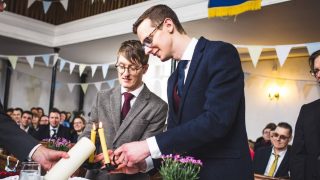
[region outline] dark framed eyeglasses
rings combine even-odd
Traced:
[[[310,74],[313,76],[316,76],[319,72],[320,70],[316,68],[317,69],[314,69],[310,70]]]
[[[142,46],[145,50],[145,47],[149,47],[150,48],[152,44],[153,40],[153,36],[156,31],[161,27],[164,22],[164,19],[160,24],[156,26],[154,30],[143,40]]]
[[[278,133],[274,132],[273,132],[271,136],[271,137],[275,138],[279,138],[280,140],[284,141],[290,138],[290,137],[283,135],[279,135]]]
[[[138,71],[139,70],[143,67],[143,65],[138,67],[138,66],[131,65],[127,67],[123,66],[125,65],[120,64],[119,65],[115,65],[116,68],[119,73],[122,74],[126,71],[124,70],[129,70],[127,71],[131,74],[136,74]]]

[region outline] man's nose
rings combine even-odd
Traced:
[[[146,55],[150,54],[151,52],[152,54],[152,48],[146,46],[144,49]]]

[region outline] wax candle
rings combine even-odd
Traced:
[[[100,140],[101,148],[102,146],[102,151],[104,156],[105,164],[109,164],[110,163],[110,159],[108,154],[106,142],[104,134],[104,129],[102,128],[102,124],[100,121],[98,131]]]
[[[96,128],[94,122],[91,130],[91,134],[90,138],[93,144],[95,144],[96,138]],[[94,161],[94,152],[90,155],[89,159],[89,163],[93,163]]]
[[[90,155],[90,154],[94,152],[95,148],[95,146],[88,138],[84,137],[83,137],[68,151],[69,157],[68,159],[60,159],[51,169],[44,177],[44,180],[68,180],[68,179],[82,164]]]

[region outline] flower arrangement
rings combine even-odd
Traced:
[[[200,171],[202,164],[201,160],[197,160],[192,157],[188,156],[184,157],[179,155],[174,155],[174,157],[171,153],[170,155],[166,155],[162,156],[163,161],[160,169],[160,173],[163,179],[166,180],[194,180],[199,179],[198,175]]]
[[[71,148],[69,148],[71,144],[67,139],[63,138],[58,138],[56,139],[44,139],[43,141],[47,144],[47,148],[60,151],[64,151],[66,152]]]

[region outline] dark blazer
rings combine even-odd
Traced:
[[[23,161],[27,159],[30,152],[38,143],[38,141],[33,138],[25,132],[19,128],[15,122],[5,114],[3,109],[1,108],[0,109],[0,146],[3,147],[16,156],[19,160]],[[0,104],[0,108],[1,106],[2,107],[1,103]]]
[[[250,158],[245,122],[244,75],[241,66],[239,55],[235,47],[228,43],[216,41],[209,41],[201,37],[196,46],[188,72],[180,102],[178,115],[174,112],[173,95],[173,90],[177,80],[177,70],[172,74],[168,81],[168,102],[169,106],[168,127],[167,131],[156,136],[158,145],[162,154],[168,154],[175,153],[191,155],[203,161],[203,166],[200,173],[200,179],[217,180],[215,179],[232,180],[244,180],[253,179],[252,163]]]
[[[41,140],[45,139],[49,139],[50,137],[50,129],[49,125],[41,125],[43,126],[39,126],[38,135],[37,134],[37,139],[41,141]],[[71,138],[70,129],[65,127],[61,125],[60,124],[57,132],[57,137],[64,138],[71,141]]]
[[[255,153],[253,163],[254,169],[254,173],[264,175],[264,173],[267,167],[269,159],[271,155],[272,151],[272,147],[271,146],[269,147],[262,147],[258,149]],[[288,146],[288,148],[283,160],[282,160],[280,165],[277,171],[276,172],[274,177],[289,177],[289,162],[291,151],[291,146]]]
[[[295,134],[293,142],[292,150],[291,167],[291,180],[320,180],[320,118],[320,99],[302,106],[300,112],[295,128]]]

